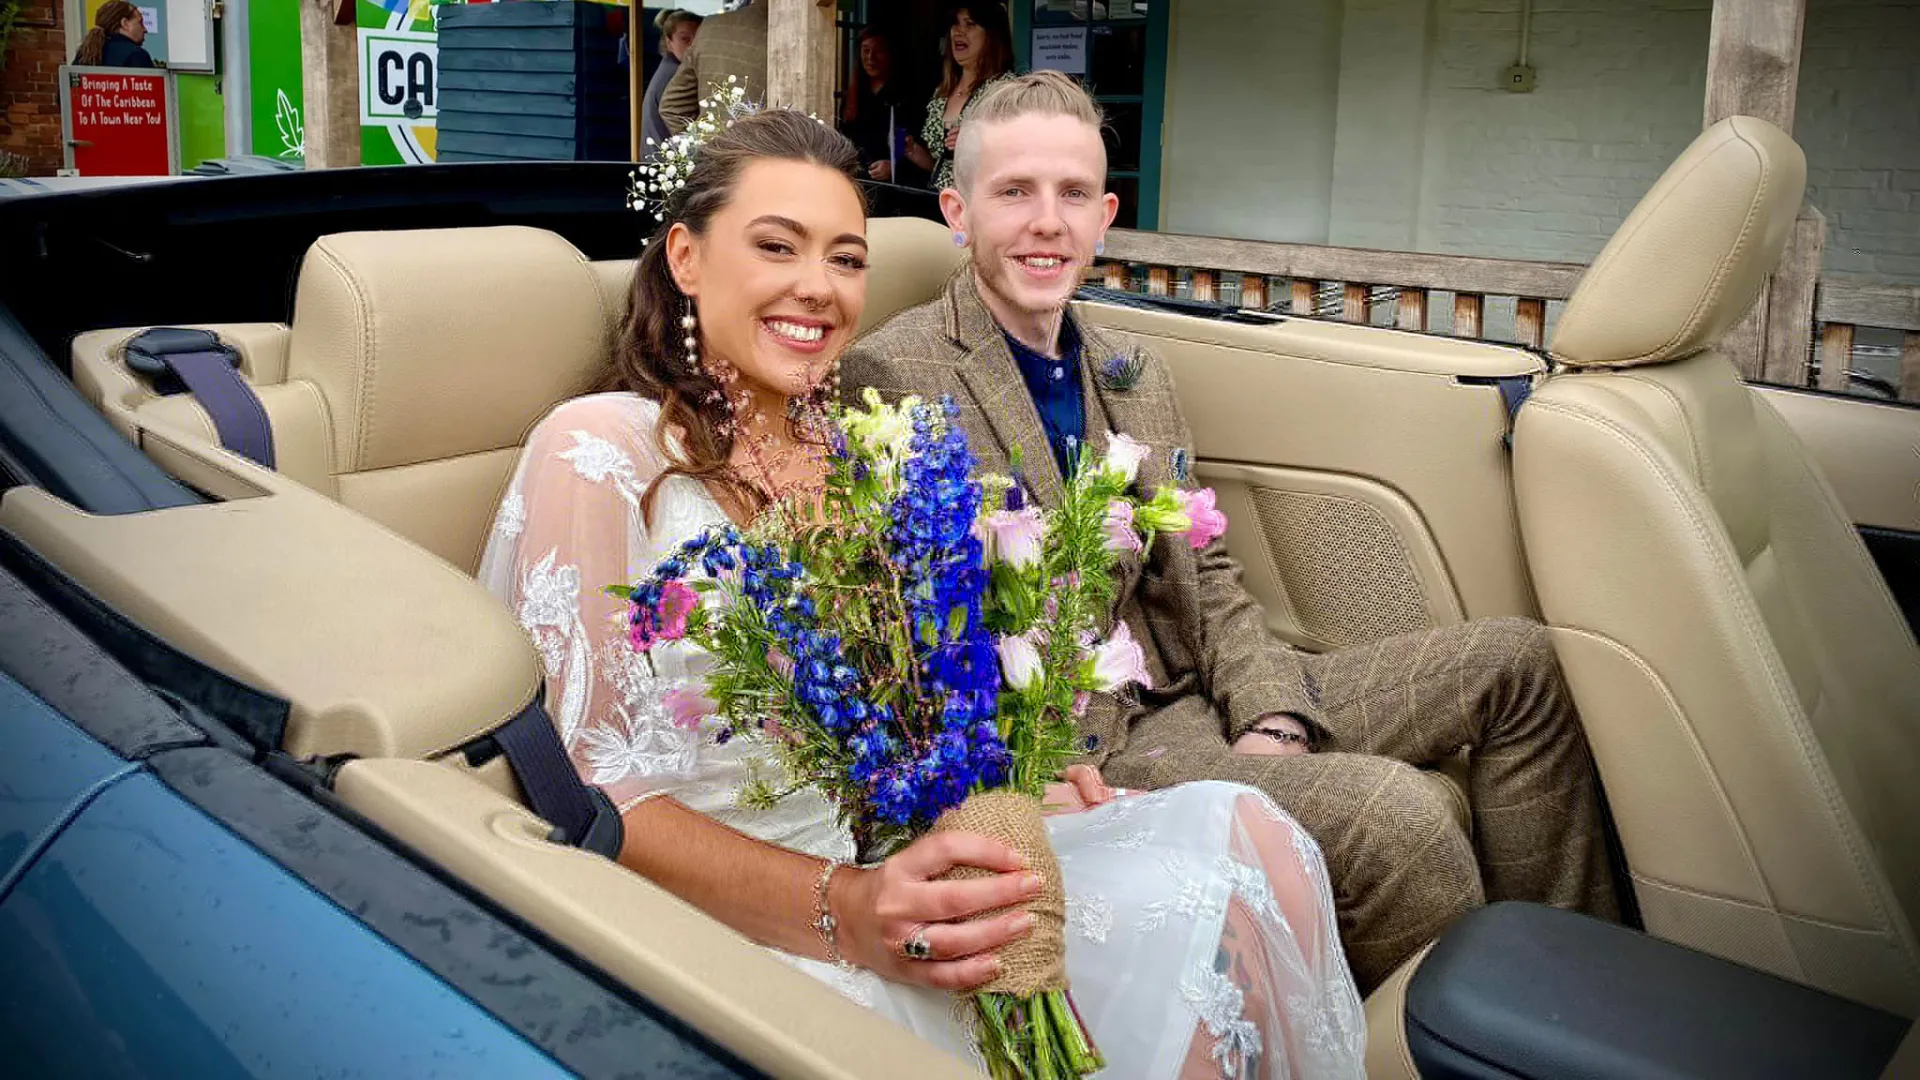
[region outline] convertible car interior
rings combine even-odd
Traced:
[[[1231,548],[1278,637],[1315,651],[1484,616],[1525,615],[1547,622],[1594,747],[1636,910],[1625,928],[1525,905],[1496,905],[1467,919],[1368,999],[1369,1072],[1376,1077],[1881,1076],[1920,1008],[1920,647],[1856,530],[1920,535],[1920,409],[1745,384],[1717,345],[1774,268],[1804,194],[1805,160],[1784,133],[1739,117],[1711,127],[1666,172],[1591,267],[1542,355],[1516,346],[1256,313],[1202,313],[1088,299],[1083,317],[1154,348],[1171,366],[1196,443],[1196,476],[1217,489]],[[509,612],[471,578],[522,440],[548,408],[581,390],[606,359],[625,312],[632,260],[589,257],[562,234],[530,225],[450,222],[447,227],[332,230],[310,238],[281,321],[228,321],[188,306],[137,325],[76,327],[59,342],[72,384],[120,436],[197,497],[146,512],[100,513],[31,482],[4,491],[0,528],[132,622],[220,672],[290,704],[280,752],[315,769],[339,801],[403,847],[771,1076],[956,1078],[967,1072],[609,859],[555,837],[488,740],[538,700],[539,662]],[[216,334],[264,411],[272,468],[237,452],[197,396],[129,354],[154,325]],[[940,225],[915,216],[874,217],[867,327],[935,294],[961,258]],[[1428,773],[1470,823],[1462,754]]]

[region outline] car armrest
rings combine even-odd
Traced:
[[[1406,993],[1407,1041],[1422,1080],[1501,1077],[1507,1080],[1604,1080],[1657,1077],[1728,1078],[1809,1077],[1870,1080],[1880,1077],[1910,1023],[1889,1013],[1589,917],[1538,905],[1500,902],[1473,913],[1446,932],[1414,975]]]

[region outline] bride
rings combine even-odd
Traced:
[[[997,950],[1027,933],[1030,917],[1017,909],[974,922],[968,917],[1016,905],[1039,887],[1008,847],[977,833],[931,834],[873,865],[856,865],[856,845],[823,796],[804,790],[767,809],[744,809],[735,798],[750,769],[778,768],[750,739],[720,741],[716,720],[676,715],[671,689],[698,685],[704,657],[681,641],[654,648],[651,671],[627,643],[623,603],[600,589],[640,578],[681,542],[714,523],[746,523],[771,500],[817,486],[825,465],[803,419],[835,390],[837,358],[854,334],[864,302],[867,253],[863,199],[850,178],[857,156],[845,138],[799,113],[770,109],[744,117],[705,144],[639,261],[627,325],[600,392],[560,404],[532,432],[490,534],[480,579],[512,608],[542,657],[554,719],[583,779],[607,791],[627,825],[620,861],[838,990],[965,1060],[973,1049],[948,996],[994,977]],[[1150,794],[1115,793],[1081,764],[1049,792],[1048,831],[1066,882],[1068,971],[1076,1004],[1115,1077],[1361,1077],[1364,1040],[1358,996],[1341,954],[1324,863],[1313,840],[1257,790],[1221,783],[1189,784]],[[994,872],[962,882],[938,880],[957,865]],[[823,907],[838,927],[823,934],[813,926]]]

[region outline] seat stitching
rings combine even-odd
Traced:
[[[1757,651],[1777,701],[1784,703],[1788,730],[1800,749],[1815,788],[1826,805],[1857,874],[1865,881],[1877,881],[1854,830],[1849,827],[1851,815],[1840,797],[1828,763],[1813,740],[1806,717],[1799,706],[1797,694],[1786,694],[1782,684],[1790,684],[1764,623],[1753,604],[1749,587],[1742,576],[1727,566],[1727,552],[1714,539],[1711,530],[1659,460],[1634,433],[1606,416],[1536,396],[1530,404],[1573,420],[1593,424],[1619,440],[1645,464],[1679,508],[1696,537],[1706,542],[1708,558],[1720,569],[1722,580],[1733,584],[1729,592],[1732,608],[1743,628],[1760,646]],[[1867,901],[1884,920],[1888,914],[1879,889],[1865,889]]]
[[[1858,926],[1796,913],[1770,903],[1764,907],[1753,902],[1671,882],[1649,874],[1629,872],[1634,881],[1685,894],[1689,897],[1737,906],[1759,913],[1767,913],[1815,927],[1846,932],[1888,936],[1888,928],[1883,926]]]
[[[315,399],[324,428],[329,434],[332,430],[332,422],[331,411],[325,396],[316,385],[306,378],[289,380],[290,383],[296,383]],[[334,440],[329,436],[323,440],[327,456],[326,468],[329,478],[337,480],[338,476]]]
[[[1709,458],[1700,444],[1696,428],[1682,400],[1666,385],[1649,378],[1638,370],[1613,372],[1616,377],[1648,387],[1667,398],[1676,410],[1687,436],[1695,471],[1699,478],[1700,487],[1710,495],[1712,488]]]
[[[1678,726],[1708,779],[1713,793],[1732,825],[1740,845],[1741,852],[1770,908],[1777,906],[1772,890],[1755,854],[1746,828],[1726,791],[1719,773],[1700,740],[1699,735],[1688,714],[1678,703],[1667,684],[1642,657],[1611,637],[1594,631],[1573,627],[1559,627],[1562,631],[1595,641],[1613,649],[1642,672],[1680,722]]]
[[[357,431],[351,468],[356,469],[364,462],[372,409],[372,396],[368,391],[375,367],[372,322],[369,303],[357,279],[347,268],[342,260],[321,240],[314,249],[338,273],[354,299],[360,336],[360,356],[355,385]]]

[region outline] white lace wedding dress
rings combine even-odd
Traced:
[[[1050,817],[1047,826],[1066,881],[1068,967],[1075,1002],[1108,1063],[1108,1077],[1362,1077],[1365,1039],[1358,995],[1339,948],[1324,863],[1314,841],[1258,791],[1226,783],[1203,783],[1120,797],[1093,811]],[[547,676],[549,709],[583,778],[604,789],[621,810],[662,794],[764,841],[813,855],[851,860],[855,845],[824,799],[807,791],[766,810],[741,809],[734,798],[758,749],[750,738],[717,744],[711,719],[699,730],[677,728],[661,704],[665,691],[697,677],[704,654],[675,642],[653,651],[654,674],[626,643],[624,605],[600,590],[641,578],[674,547],[725,515],[700,483],[677,475],[661,483],[650,528],[641,515],[641,495],[663,467],[654,444],[658,405],[631,394],[599,394],[561,404],[534,430],[498,512],[478,576],[512,609],[538,649]],[[776,955],[965,1060],[976,1059],[949,996],[775,951]]]

